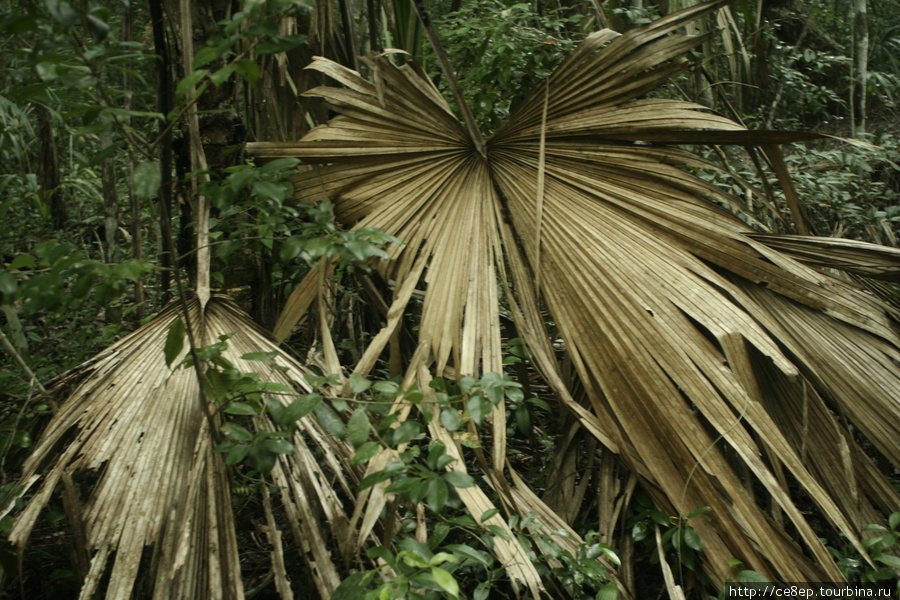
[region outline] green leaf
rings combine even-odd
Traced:
[[[162,179],[159,161],[149,161],[140,163],[135,166],[133,177],[134,185],[134,192],[139,198],[144,200],[152,198],[158,193]]]
[[[467,408],[468,412],[476,426],[481,426],[484,416],[483,407],[485,403],[483,398],[479,395],[472,395],[467,402]]]
[[[267,449],[274,453],[278,454],[293,455],[295,450],[293,445],[288,440],[279,438],[267,438],[261,443]]]
[[[745,583],[771,583],[764,575],[752,570],[744,570],[739,572],[736,577],[738,582]]]
[[[144,265],[141,261],[134,259],[129,259],[115,266],[112,270],[112,275],[118,277],[132,281],[138,281],[144,274],[146,270]]]
[[[5,304],[11,304],[15,295],[18,286],[15,276],[5,270],[0,270],[0,303]]]
[[[517,428],[521,433],[526,434],[530,431],[531,425],[530,415],[527,408],[524,404],[519,404],[516,408],[515,413],[515,417]]]
[[[253,434],[239,424],[232,422],[226,422],[221,429],[223,433],[227,438],[242,442],[250,442],[253,438]]]
[[[208,46],[201,49],[195,56],[194,61],[193,68],[198,69],[219,58],[224,52],[220,52],[218,48],[214,46]]]
[[[270,351],[268,352],[251,352],[243,354],[240,358],[244,360],[253,361],[267,362],[272,359],[276,357],[280,354],[278,351]]]
[[[304,239],[298,236],[292,236],[284,241],[281,246],[279,253],[280,260],[287,263],[297,257],[304,248]]]
[[[344,424],[340,417],[331,406],[324,402],[320,402],[315,405],[314,412],[316,417],[321,426],[328,432],[336,437],[341,438],[345,437],[346,433],[346,429]]]
[[[86,16],[89,25],[95,37],[99,40],[104,40],[107,36],[110,30],[110,27],[102,17],[104,12],[108,13],[108,9],[99,8],[95,8],[90,10]]]
[[[691,512],[686,518],[688,520],[692,519],[713,509],[709,506],[703,506]]]
[[[30,448],[32,445],[32,439],[31,435],[28,431],[22,430],[16,430],[13,436],[13,444],[21,448]]]
[[[364,392],[370,388],[372,384],[367,378],[357,373],[352,373],[349,378],[349,383],[350,389],[353,394],[359,394]]]
[[[190,89],[196,85],[200,81],[210,72],[206,69],[200,69],[194,71],[182,79],[178,84],[175,92],[176,98],[178,98],[189,93]]]
[[[250,86],[254,85],[259,78],[260,74],[259,66],[254,61],[247,59],[236,61],[235,66],[235,71],[245,79]]]
[[[449,431],[458,431],[460,424],[460,415],[458,410],[451,408],[445,408],[441,410],[440,419],[440,423]]]
[[[457,488],[465,488],[474,486],[476,483],[473,477],[460,471],[448,471],[442,475],[443,479],[450,484]]]
[[[35,265],[35,258],[28,254],[18,254],[13,260],[8,267],[13,270],[30,269],[34,269]],[[900,513],[896,514],[900,515]]]
[[[367,441],[358,447],[355,453],[351,459],[351,464],[356,465],[364,464],[376,455],[380,451],[381,447],[379,443],[372,441]]]
[[[231,402],[222,410],[228,414],[242,416],[254,416],[259,412],[252,404],[241,402]]]
[[[276,458],[276,454],[272,452],[263,446],[251,446],[248,452],[248,458],[252,467],[261,473],[268,474],[274,467]]]
[[[445,549],[451,551],[457,556],[476,562],[486,567],[490,567],[493,562],[491,555],[485,552],[477,550],[465,544],[458,544],[454,545],[449,545],[445,546]]]
[[[617,600],[618,596],[618,590],[617,586],[615,582],[608,582],[603,586],[597,594],[594,600]]]
[[[250,446],[243,444],[233,445],[226,455],[225,460],[226,465],[232,466],[242,461],[247,456]]]
[[[499,513],[499,509],[493,508],[486,511],[481,515],[480,522],[483,523]]]
[[[66,2],[59,0],[45,0],[46,7],[52,18],[61,26],[65,29],[72,27],[78,19],[78,13]]]
[[[217,88],[228,79],[235,70],[236,68],[234,64],[226,64],[225,66],[210,74],[210,80]]]
[[[432,551],[425,545],[413,538],[404,538],[397,543],[398,548],[404,551],[410,552],[422,558],[427,562],[422,566],[427,566],[434,555]]]
[[[286,423],[292,423],[304,417],[313,411],[322,401],[322,397],[317,394],[308,394],[299,398],[293,402],[285,409],[284,416]]]
[[[683,541],[688,547],[698,552],[702,550],[703,546],[703,542],[701,537],[692,527],[685,527],[683,530]]]
[[[893,512],[889,517],[889,525],[891,530],[896,530],[900,524],[900,512]]]
[[[368,439],[369,435],[370,421],[364,408],[358,408],[353,413],[349,419],[347,424],[348,438],[354,448],[358,448],[364,444]]]
[[[651,519],[658,524],[667,527],[672,525],[671,521],[669,516],[665,513],[656,509],[651,512]]]
[[[421,431],[419,423],[412,421],[404,421],[394,430],[392,438],[392,446],[398,446],[408,442],[418,435]]]
[[[477,585],[473,594],[473,600],[487,600],[490,596],[491,586],[491,582],[487,581],[481,583]]]
[[[900,558],[892,555],[887,554],[883,554],[876,557],[875,556],[875,560],[895,569],[900,569]]]
[[[428,486],[426,496],[426,503],[435,513],[440,514],[445,506],[449,496],[449,491],[446,483],[441,479],[437,478],[433,478],[428,481]]]
[[[408,467],[400,461],[391,461],[380,471],[375,472],[363,478],[359,485],[359,491],[362,491],[374,485],[382,482],[390,478],[395,475],[405,472]]]
[[[442,589],[455,598],[457,598],[459,594],[459,587],[457,582],[451,574],[442,568],[435,566],[431,568],[431,572],[435,580]]]
[[[179,318],[173,322],[169,329],[164,347],[164,353],[166,366],[170,368],[172,363],[182,351],[184,342],[185,330],[184,322]]]

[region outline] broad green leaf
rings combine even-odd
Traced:
[[[370,388],[372,384],[367,378],[357,373],[352,373],[349,378],[348,384],[349,382],[350,389],[353,394],[359,394],[364,392]]]
[[[78,18],[78,13],[73,9],[69,3],[61,0],[45,0],[45,5],[48,11],[55,21],[64,29],[68,29],[74,25]]]
[[[338,438],[344,438],[346,434],[346,428],[340,417],[328,403],[322,402],[317,402],[314,409],[314,414],[320,425],[328,432]]]
[[[280,259],[284,262],[289,262],[298,256],[304,247],[304,239],[299,236],[291,236],[282,243],[279,253]]]
[[[684,527],[682,536],[685,544],[690,548],[698,552],[702,550],[703,546],[703,542],[701,537],[692,527]]]
[[[228,414],[240,416],[255,416],[259,411],[251,404],[243,402],[229,402],[223,410]]]
[[[17,255],[10,264],[9,268],[13,270],[30,269],[35,269],[35,258],[29,254],[22,253]]]
[[[16,430],[13,436],[13,444],[21,448],[30,448],[32,445],[32,439],[31,435],[28,431],[22,430]]]
[[[445,546],[445,549],[451,551],[457,556],[473,561],[482,565],[482,566],[489,567],[493,564],[493,558],[489,553],[477,550],[466,544],[454,544]]]
[[[250,442],[253,438],[253,434],[244,427],[233,422],[224,423],[221,428],[223,433],[227,438],[242,442]]]
[[[687,515],[686,519],[689,520],[712,510],[712,508],[708,506],[703,506],[693,511]]]
[[[256,62],[248,59],[243,59],[235,62],[235,71],[245,79],[249,85],[254,86],[260,75],[260,69]]]
[[[113,267],[112,273],[114,276],[133,281],[139,280],[147,270],[141,261],[134,259],[128,259]]]
[[[162,175],[160,169],[160,164],[158,161],[140,162],[135,167],[133,176],[134,186],[134,191],[138,198],[146,200],[152,198],[158,193],[162,179]]]
[[[261,473],[268,474],[274,467],[277,455],[264,446],[256,445],[249,448],[247,456],[252,467]]]
[[[414,421],[404,421],[394,430],[392,438],[392,446],[398,446],[408,442],[417,436],[421,433],[421,425]]]
[[[351,464],[358,465],[364,464],[369,460],[375,456],[381,450],[382,446],[377,442],[371,441],[367,441],[358,447],[351,460]]]
[[[426,545],[413,538],[405,538],[396,543],[399,549],[413,553],[422,558],[427,562],[422,566],[427,566],[429,561],[433,558],[434,554]]]
[[[110,30],[110,25],[103,19],[103,10],[108,14],[108,9],[96,8],[89,11],[86,16],[89,25],[95,37],[99,40],[104,40],[107,36]]]
[[[889,517],[889,525],[891,530],[893,531],[897,530],[900,525],[900,512],[892,512]]]
[[[894,569],[900,569],[900,558],[889,554],[881,554],[874,559]]]
[[[485,415],[484,406],[488,406],[487,410],[490,411],[490,405],[479,395],[473,395],[468,400],[466,404],[467,410],[474,423],[479,427],[482,423]]]
[[[440,423],[449,431],[458,431],[461,421],[459,411],[453,408],[442,408],[440,416]]]
[[[436,582],[449,594],[455,598],[457,598],[459,594],[459,587],[457,582],[451,574],[442,568],[434,566],[435,567],[431,567],[431,572]]]
[[[493,508],[486,511],[481,515],[480,520],[483,523],[499,513],[499,509]]]
[[[267,438],[262,443],[262,445],[272,452],[278,454],[282,454],[289,455],[294,454],[295,448],[287,439],[271,438]]]
[[[597,594],[594,600],[617,600],[618,596],[618,590],[617,586],[615,582],[608,582],[603,586]]]
[[[240,463],[247,456],[250,446],[245,444],[237,444],[232,446],[226,455],[225,459],[225,463],[230,466]]]
[[[474,478],[466,473],[459,471],[448,471],[442,475],[443,479],[455,487],[460,488],[465,488],[474,486],[475,482]]]
[[[743,570],[738,573],[736,577],[737,581],[743,583],[770,583],[769,579],[763,575],[753,570]]]
[[[4,304],[11,304],[17,289],[17,281],[14,275],[5,270],[0,270],[0,301]]]
[[[206,69],[199,69],[194,71],[182,79],[177,85],[175,94],[177,98],[179,98],[189,93],[190,89],[193,87],[205,77],[209,71]]]
[[[447,502],[449,495],[449,491],[444,480],[437,478],[433,478],[428,481],[428,486],[426,496],[426,503],[435,513],[440,514]]]
[[[172,363],[182,351],[184,343],[185,331],[185,325],[181,318],[177,318],[170,326],[164,347],[164,354],[166,366],[170,368]]]
[[[306,416],[318,407],[322,402],[322,397],[317,394],[308,394],[293,401],[285,410],[284,417],[288,423],[292,423]]]
[[[209,75],[210,81],[217,87],[221,86],[232,74],[237,69],[233,63],[229,63]]]
[[[196,55],[194,59],[193,68],[198,69],[219,58],[223,53],[216,47],[212,46],[208,46],[201,49]]]
[[[354,448],[358,448],[364,444],[368,439],[369,435],[370,423],[366,410],[362,408],[357,408],[353,413],[349,419],[347,425],[348,438]]]

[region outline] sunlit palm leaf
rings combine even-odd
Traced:
[[[317,167],[295,178],[297,197],[303,201],[333,200],[339,220],[348,226],[376,226],[403,240],[377,268],[395,284],[394,315],[357,368],[365,373],[386,344],[422,272],[426,288],[417,349],[410,373],[427,366],[438,376],[499,370],[498,284],[506,292],[520,331],[534,351],[535,363],[566,402],[571,403],[543,331],[540,301],[545,303],[588,394],[594,414],[580,412],[583,423],[640,475],[662,509],[683,516],[704,505],[714,509],[691,523],[704,538],[708,571],[719,582],[733,576],[727,559],[737,556],[749,567],[780,580],[838,579],[842,576],[797,504],[787,476],[797,482],[826,518],[862,551],[856,536],[865,523],[896,507],[899,498],[875,471],[833,411],[841,412],[896,464],[900,417],[897,332],[887,306],[847,281],[826,275],[764,244],[747,226],[715,205],[729,199],[680,168],[699,164],[689,153],[647,142],[780,143],[786,136],[752,133],[696,104],[643,97],[688,65],[678,57],[705,39],[678,34],[678,27],[718,6],[714,2],[681,12],[621,35],[606,30],[590,36],[489,140],[484,159],[427,80],[410,66],[398,68],[383,58],[372,62],[373,82],[320,58],[312,66],[350,89],[313,89],[339,115],[298,143],[250,145],[257,156],[297,156]],[[759,484],[791,522],[810,559],[747,489]],[[503,467],[502,410],[497,413],[491,479],[496,483]],[[282,315],[278,330],[283,336],[301,315],[302,301]],[[737,474],[733,456],[754,475],[748,483]],[[295,295],[312,297],[302,285]]]

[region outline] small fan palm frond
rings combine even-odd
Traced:
[[[218,432],[212,434],[196,373],[192,369],[168,368],[163,350],[172,324],[183,315],[177,300],[152,321],[118,342],[73,377],[81,380],[52,421],[24,468],[22,495],[38,486],[22,513],[17,518],[9,539],[21,549],[56,488],[62,484],[75,540],[83,540],[79,549],[89,563],[80,598],[93,598],[103,580],[106,598],[130,598],[141,571],[152,565],[153,580],[140,584],[156,598],[244,598],[232,505],[231,482],[222,454],[212,451]],[[347,497],[356,484],[347,461],[353,449],[321,430],[316,419],[300,419],[292,456],[280,455],[270,477],[281,491],[283,506],[321,596],[328,598],[341,581],[328,549],[331,543],[339,545],[346,539],[349,520],[339,496]],[[243,354],[276,351],[274,340],[225,297],[212,297],[203,313],[207,345],[216,342],[220,334],[233,333],[222,356],[243,372],[259,372],[261,381],[288,384],[306,394],[311,391],[303,376],[305,369],[284,355],[272,363],[242,360]],[[187,316],[195,325],[202,322],[198,300],[191,297]],[[275,426],[264,416],[256,416],[255,429],[273,431]],[[277,396],[286,406],[300,394]]]
[[[812,500],[823,517],[866,555],[856,536],[865,524],[896,508],[899,498],[872,465],[844,423],[845,418],[897,466],[900,413],[896,313],[847,279],[824,274],[782,252],[717,205],[730,199],[681,169],[701,162],[687,152],[651,142],[780,143],[786,135],[749,131],[699,105],[645,96],[689,65],[681,56],[706,38],[678,33],[682,25],[720,6],[709,2],[622,34],[605,30],[591,35],[488,141],[484,158],[426,77],[410,65],[397,68],[384,57],[371,60],[372,81],[322,58],[310,65],[344,86],[313,89],[339,115],[297,143],[255,143],[248,150],[259,157],[295,156],[316,167],[295,177],[296,197],[303,202],[333,201],[338,220],[349,227],[378,227],[402,240],[376,268],[396,286],[387,322],[355,369],[367,373],[387,344],[415,288],[425,285],[417,350],[408,371],[407,384],[428,373],[452,376],[501,370],[498,287],[534,355],[534,363],[590,430],[638,474],[662,510],[681,516],[708,505],[713,510],[690,522],[704,539],[707,571],[716,582],[731,578],[730,557],[772,578],[783,580],[841,580],[841,574],[796,502]],[[540,306],[546,306],[591,402],[589,411],[574,402],[564,384],[543,326]],[[528,510],[503,490],[516,490],[516,482],[506,482],[503,410],[494,413],[493,450],[485,475],[511,510]],[[315,295],[302,284],[277,326],[283,337]],[[764,489],[775,508],[761,506],[752,488]],[[793,535],[785,534],[781,514],[791,523]]]

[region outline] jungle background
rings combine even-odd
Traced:
[[[264,394],[285,392],[236,371],[214,343],[198,349],[217,375],[210,381],[231,393],[218,420],[218,454],[225,457],[243,590],[219,597],[304,597],[327,590],[313,574],[322,561],[304,559],[309,541],[300,539],[269,478],[276,458],[295,453],[287,435],[261,433],[242,420],[267,410],[280,427],[312,414],[324,433],[351,443],[359,467],[387,446],[400,458],[347,484],[331,480],[339,495],[389,483],[388,522],[362,560],[345,556],[335,597],[514,598],[518,587],[479,526],[501,511],[473,514],[457,491],[477,487],[467,474],[448,470],[443,446],[423,443],[431,412],[399,423],[386,408],[397,399],[402,368],[384,356],[367,377],[330,380],[330,355],[346,366],[360,362],[386,315],[387,282],[378,282],[371,267],[397,239],[376,230],[348,229],[335,221],[332,205],[293,203],[295,158],[252,161],[246,142],[294,142],[336,113],[319,98],[300,95],[326,82],[320,71],[303,69],[318,55],[371,77],[374,63],[361,58],[390,48],[396,65],[416,61],[457,112],[461,93],[482,135],[491,135],[589,33],[605,27],[624,34],[684,7],[676,2],[577,2],[456,0],[427,3],[443,51],[436,49],[410,0],[222,2],[4,2],[0,19],[0,302],[4,351],[0,356],[0,491],[13,506],[0,523],[4,597],[76,598],[91,568],[92,551],[80,537],[70,494],[48,501],[21,552],[5,539],[29,497],[17,495],[23,465],[59,407],[79,366],[148,323],[197,280],[198,195],[210,199],[211,291],[228,295],[263,330],[282,328],[280,351],[306,365],[310,390],[292,405],[293,417],[267,404]],[[725,209],[762,233],[819,235],[897,247],[900,217],[900,4],[895,0],[735,1],[689,26],[708,37],[688,55],[692,65],[650,95],[699,103],[754,130],[811,131],[817,138],[783,147],[783,162],[748,146],[698,144],[686,146],[719,168],[686,167],[734,199]],[[503,331],[503,373],[453,381],[446,374],[431,386],[447,405],[482,398],[462,411],[474,431],[493,409],[505,412],[506,459],[580,539],[569,546],[531,527],[535,514],[500,514],[515,535],[555,598],[663,597],[716,598],[722,570],[706,572],[703,538],[689,524],[709,507],[681,516],[670,514],[629,470],[583,429],[536,368],[507,308],[497,320]],[[882,509],[883,519],[867,524],[868,562],[846,538],[826,525],[813,500],[797,490],[797,502],[847,581],[897,581],[900,514]],[[298,284],[317,273],[330,282],[327,309],[321,298],[299,326],[285,328],[279,316]],[[157,353],[173,369],[184,359],[183,320],[169,320]],[[846,424],[893,490],[900,490],[898,466]],[[145,554],[133,595],[150,597],[155,559]],[[396,344],[414,347],[416,294]],[[732,556],[734,581],[766,580]],[[566,343],[548,316],[546,325],[562,365]],[[459,417],[440,409],[433,418],[453,432],[460,428]],[[897,286],[889,281],[878,283],[884,301],[897,303]],[[107,573],[94,582],[94,595],[116,587]],[[454,86],[439,61],[444,51],[459,82]],[[805,220],[790,220],[792,196],[801,204]],[[334,340],[308,324],[320,322]],[[224,332],[221,345],[239,344]],[[247,358],[268,364],[270,355]]]

